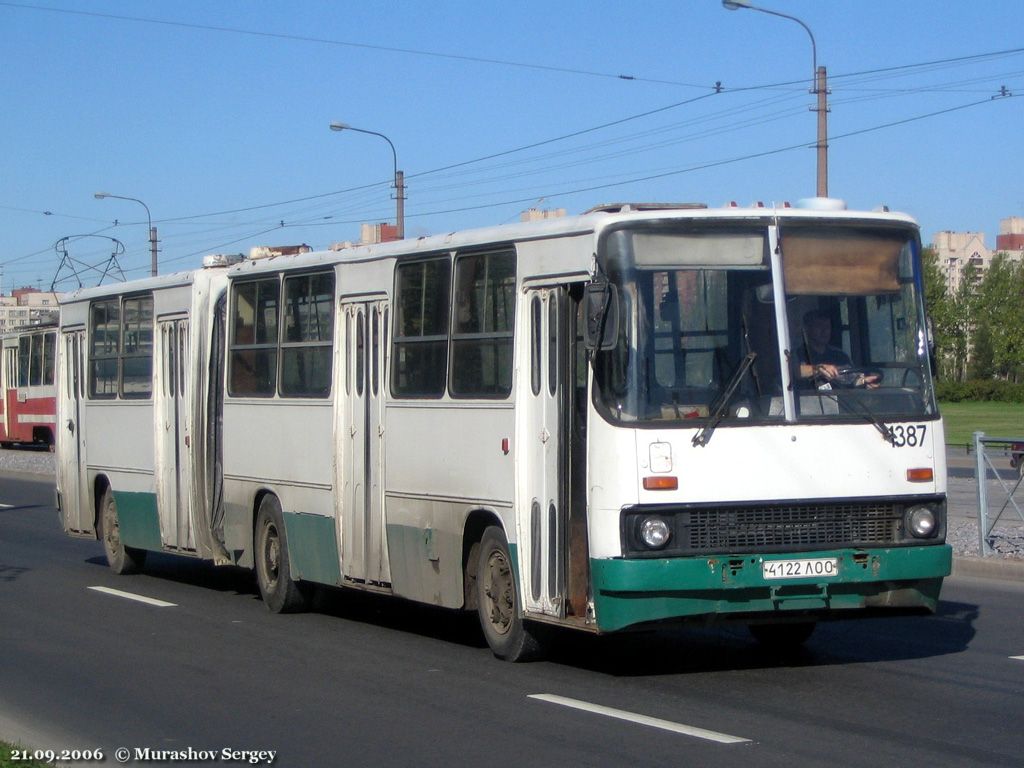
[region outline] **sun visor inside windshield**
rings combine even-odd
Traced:
[[[634,263],[640,268],[672,268],[682,266],[757,266],[764,263],[764,238],[762,234],[731,233],[695,234],[635,232],[633,236]]]
[[[782,236],[782,258],[786,294],[841,295],[875,294],[899,291],[899,259],[906,242],[902,237],[874,237],[797,233]]]

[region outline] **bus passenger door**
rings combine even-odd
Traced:
[[[521,449],[518,480],[519,563],[525,583],[523,594],[525,610],[561,617],[565,615],[565,584],[568,457],[568,431],[566,427],[571,381],[568,376],[566,322],[569,299],[566,288],[558,287],[527,291],[526,334],[530,346],[528,371],[520,378],[519,441]]]
[[[389,586],[390,573],[385,536],[383,500],[383,395],[387,349],[388,303],[381,301],[343,301],[341,308],[342,322],[342,381],[336,399],[339,456],[337,467],[341,506],[338,516],[342,574],[346,581],[376,586]]]
[[[190,508],[191,468],[190,464],[189,405],[188,390],[186,386],[189,348],[189,321],[182,319],[159,321],[157,358],[159,367],[156,390],[156,435],[157,499],[162,545],[170,549],[195,550],[195,543]]]
[[[63,522],[65,531],[69,533],[92,534],[95,528],[95,519],[86,466],[86,437],[82,428],[83,400],[85,393],[85,370],[83,358],[85,347],[85,333],[82,329],[62,332],[59,352],[60,360],[57,368],[60,379],[58,383],[58,421],[55,435]]]

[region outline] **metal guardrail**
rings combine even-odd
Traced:
[[[1008,508],[1012,506],[1020,520],[1024,523],[1024,513],[1015,495],[1021,489],[1024,473],[1018,468],[1015,479],[1008,484],[993,463],[990,454],[990,448],[995,449],[1001,456],[1012,455],[1015,447],[1024,447],[1024,437],[1009,438],[987,437],[981,431],[973,433],[976,462],[975,476],[978,496],[980,549],[982,556],[992,555],[992,532]],[[988,512],[990,503],[987,480],[990,476],[996,479],[1006,495],[994,517]]]

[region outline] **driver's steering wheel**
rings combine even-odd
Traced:
[[[838,369],[838,374],[827,381],[835,386],[843,388],[867,388],[872,385],[879,386],[884,376],[881,371],[853,366],[843,366]]]

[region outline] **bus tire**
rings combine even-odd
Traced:
[[[480,544],[476,578],[478,615],[483,633],[489,646],[496,657],[511,662],[529,661],[539,655],[540,645],[523,620],[520,600],[506,536],[501,528],[492,525],[484,531]]]
[[[262,499],[258,510],[254,544],[255,565],[258,585],[261,596],[268,609],[275,613],[289,613],[303,610],[306,605],[306,598],[300,586],[291,576],[286,533],[280,503],[276,496],[269,494]]]
[[[120,575],[135,573],[141,570],[146,558],[147,551],[125,546],[120,536],[119,518],[116,502],[112,489],[108,486],[104,491],[100,504],[100,533],[109,567],[116,573]]]
[[[751,634],[764,648],[773,651],[792,651],[803,645],[812,635],[816,627],[816,623],[812,621],[802,622],[770,624],[752,624],[747,626]]]

